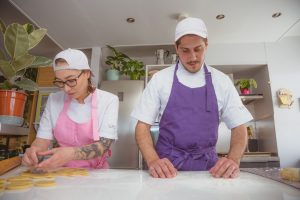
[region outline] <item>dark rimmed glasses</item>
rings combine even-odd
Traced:
[[[64,81],[57,80],[53,81],[53,84],[58,87],[61,88],[63,88],[65,84],[66,85],[70,87],[75,87],[77,85],[77,81],[79,78],[83,73],[83,71],[81,71],[81,73],[76,77],[75,78]]]

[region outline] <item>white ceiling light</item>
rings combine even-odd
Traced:
[[[218,20],[221,20],[225,18],[225,15],[224,14],[220,14],[216,16],[217,21]]]
[[[283,14],[280,12],[275,12],[277,13],[273,13],[272,16],[273,18],[277,18],[281,16]]]
[[[178,22],[190,16],[188,15],[190,14],[184,13],[180,13],[179,15],[178,13],[177,20]]]
[[[129,23],[134,23],[135,22],[135,18],[130,17],[125,20]]]

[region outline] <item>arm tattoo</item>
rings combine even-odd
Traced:
[[[102,156],[109,148],[113,140],[111,139],[100,137],[100,141],[81,147],[75,148],[75,160],[87,160]]]

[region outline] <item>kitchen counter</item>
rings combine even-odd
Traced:
[[[0,192],[0,200],[42,200],[46,199],[65,200],[70,199],[74,200],[87,199],[106,199],[115,200],[126,199],[161,200],[165,199],[178,200],[186,199],[191,200],[195,199],[224,200],[230,199],[265,200],[296,200],[300,199],[300,190],[279,182],[272,180],[246,172],[241,172],[240,178],[234,179],[218,179],[214,178],[207,172],[179,172],[178,176],[172,179],[155,179],[149,176],[148,171],[134,170],[118,170],[111,169],[107,170],[91,170],[89,176],[85,177],[56,177],[57,186],[48,188],[34,188],[25,190]],[[24,170],[25,168],[19,167],[0,177],[5,178],[16,175]]]

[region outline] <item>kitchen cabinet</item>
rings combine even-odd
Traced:
[[[258,94],[256,95],[240,95],[240,97],[243,103],[246,105],[253,102],[254,101],[258,100],[263,99],[263,95],[262,94]]]

